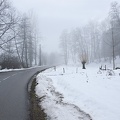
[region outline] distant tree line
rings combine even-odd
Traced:
[[[38,58],[36,57],[39,57],[38,52],[38,41],[39,39],[38,34],[37,30],[38,31],[36,23],[32,15],[33,14],[28,15],[24,13],[25,14],[22,14],[18,13],[8,0],[0,0],[0,66],[3,68],[15,68],[26,67],[30,67],[38,64]]]
[[[94,21],[90,21],[89,23],[82,27],[79,27],[68,32],[67,30],[64,30],[61,35],[60,38],[60,45],[64,59],[65,64],[67,64],[71,58],[74,63],[75,63],[80,60],[84,65],[87,62],[92,62],[95,60],[101,61],[101,59],[104,59],[104,61],[108,60],[111,62],[113,62],[113,69],[115,69],[115,61],[116,56],[119,56],[120,58],[120,5],[116,2],[112,2],[111,5],[110,11],[107,18],[104,21],[100,22]]]

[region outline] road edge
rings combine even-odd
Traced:
[[[29,96],[30,100],[29,98],[30,105],[29,114],[30,120],[46,120],[46,116],[47,116],[42,108],[39,103],[40,103],[40,100],[36,94],[35,88],[37,84],[36,79],[36,77],[34,77],[31,85],[31,89],[29,93]]]

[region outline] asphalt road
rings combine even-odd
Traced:
[[[0,120],[28,120],[29,118],[29,108],[28,96],[27,85],[31,77],[38,71],[40,71],[48,67],[38,67],[36,68],[35,68],[24,70],[19,71],[7,72],[0,73]]]

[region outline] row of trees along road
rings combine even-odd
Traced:
[[[34,64],[36,65],[37,64],[37,60],[38,52],[37,54],[38,42],[38,37],[39,39],[37,32],[38,30],[35,24],[35,21],[33,15],[21,14],[23,15],[18,14],[15,9],[8,0],[0,0],[0,63],[2,67],[3,68],[7,67],[8,68],[29,67],[31,67],[33,63]],[[18,64],[13,64],[12,61],[16,62]]]
[[[61,35],[60,38],[60,45],[64,58],[65,63],[66,65],[71,58],[74,63],[76,63],[77,61],[81,61],[83,65],[84,70],[85,68],[85,63],[88,62],[92,62],[95,60],[99,61],[99,62],[104,59],[104,61],[108,60],[113,63],[113,69],[115,69],[115,60],[116,56],[119,56],[120,58],[120,5],[116,2],[112,2],[111,5],[110,11],[107,18],[103,21],[99,22],[95,21],[91,21],[86,25],[82,27],[79,27],[68,32],[67,30],[64,30]]]

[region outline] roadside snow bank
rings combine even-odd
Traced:
[[[80,68],[64,66],[60,66],[62,67],[57,67],[55,72],[55,69],[49,69],[42,73],[41,73],[37,76],[37,80],[38,84],[36,88],[36,92],[38,96],[42,97],[41,104],[50,118],[52,120],[89,120],[91,115],[93,120],[120,120],[120,93],[119,95],[120,89],[120,75],[119,77],[120,70],[112,71],[115,74],[111,76],[107,73],[109,73],[109,71],[100,71],[99,72],[98,67],[90,67],[85,70],[83,70]],[[89,114],[90,115],[88,115],[81,111],[82,110]]]
[[[37,76],[38,84],[36,88],[36,92],[38,96],[39,94],[40,99],[43,109],[45,109],[45,114],[46,112],[48,116],[48,120],[90,120],[90,116],[82,111],[76,106],[74,104],[64,103],[63,101],[63,97],[64,99],[63,95],[56,91],[54,87],[51,79],[44,76],[45,75],[40,74]]]
[[[15,71],[22,70],[20,69],[3,69],[1,70],[0,71],[0,72],[4,72]]]
[[[33,66],[35,67],[25,68],[13,69],[4,69],[0,70],[0,72],[7,72],[14,71],[27,70],[39,67],[41,66]],[[42,66],[40,67],[44,67],[46,66]]]

